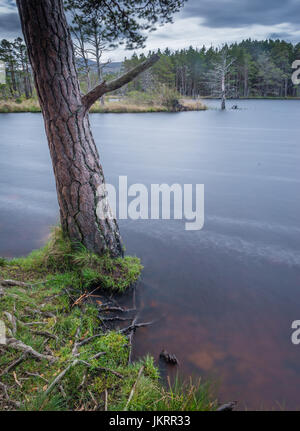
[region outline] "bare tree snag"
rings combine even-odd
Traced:
[[[88,111],[92,104],[103,94],[118,88],[127,83],[141,72],[152,65],[158,58],[154,57],[122,77],[109,83],[103,83],[82,98],[76,71],[73,46],[63,7],[63,0],[17,0],[18,8],[39,99],[44,119],[46,132],[55,176],[62,229],[74,244],[79,243],[84,245],[87,249],[100,255],[108,252],[114,257],[123,255],[123,249],[117,221],[110,218],[111,212],[109,206],[105,204],[105,216],[100,218],[97,212],[97,205],[106,198],[105,193],[99,195],[98,190],[105,182],[98,152],[91,132],[88,115]]]

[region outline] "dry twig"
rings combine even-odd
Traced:
[[[143,372],[145,367],[143,366],[142,366],[139,371],[138,376],[133,386],[129,396],[128,400],[124,409],[124,411],[127,411],[128,409],[128,407],[134,395],[134,393],[136,389],[137,384]]]

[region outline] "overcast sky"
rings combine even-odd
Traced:
[[[187,47],[191,45],[197,47],[214,45],[219,46],[226,42],[240,41],[250,37],[254,39],[280,38],[294,42],[300,42],[300,0],[188,0],[181,12],[174,17],[174,24],[169,24],[159,28],[148,37],[146,50],[163,49],[167,47],[174,49]],[[0,0],[0,38],[13,38],[21,34],[19,20],[14,0]],[[122,60],[125,55],[133,54],[118,49],[108,55],[114,61]]]

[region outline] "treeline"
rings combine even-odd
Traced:
[[[21,38],[17,38],[12,42],[5,39],[0,41],[0,61],[5,62],[6,70],[6,84],[0,84],[0,90],[2,99],[15,98],[15,99],[23,97],[23,96],[28,99],[33,96],[33,80],[31,74],[28,56],[26,46]]]
[[[161,57],[160,61],[117,93],[122,95],[134,92],[138,92],[146,94],[158,94],[167,89],[178,92],[182,97],[225,97],[239,98],[244,97],[300,97],[300,88],[292,83],[292,64],[295,60],[300,59],[300,43],[294,44],[280,40],[273,40],[257,41],[249,39],[241,42],[217,48],[212,47],[192,48],[172,51],[168,48],[162,52],[158,51]],[[22,39],[18,38],[11,42],[5,39],[0,42],[0,59],[6,63],[6,85],[0,85],[0,98],[5,99],[31,98],[34,94],[34,86],[26,48]],[[100,44],[95,52],[87,47],[85,53],[86,57],[79,55],[76,48],[78,72],[83,93],[99,82],[106,73],[105,69],[106,63],[100,63],[100,51],[104,47]],[[147,56],[133,54],[131,58],[125,58],[120,71],[116,73],[110,73],[104,79],[110,79],[130,69],[154,53],[150,51]],[[94,57],[99,59],[94,62]]]
[[[300,95],[299,86],[293,85],[291,78],[293,61],[300,58],[300,43],[296,45],[280,40],[273,40],[257,41],[249,39],[242,42],[224,46],[220,49],[212,47],[199,49],[191,47],[187,49],[172,51],[168,49],[161,53],[161,59],[155,66],[128,86],[128,90],[147,91],[161,84],[174,88],[183,96],[196,97],[222,97],[222,75],[224,76],[227,96],[235,98],[246,97],[296,97]],[[129,69],[145,59],[144,55],[138,56],[134,54],[131,59],[125,59],[123,66],[124,70]]]

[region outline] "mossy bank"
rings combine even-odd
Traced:
[[[103,295],[113,292],[123,292],[138,280],[142,267],[139,260],[134,257],[113,260],[107,256],[101,258],[81,248],[74,250],[57,227],[46,246],[24,258],[10,260],[0,259],[0,319],[6,328],[6,344],[0,345],[0,410],[204,410],[215,410],[217,405],[212,396],[208,385],[199,383],[179,384],[166,388],[162,386],[153,358],[148,356],[134,363],[130,362],[130,349],[128,337],[122,330],[104,331],[97,306],[85,300],[92,288],[100,287]]]

